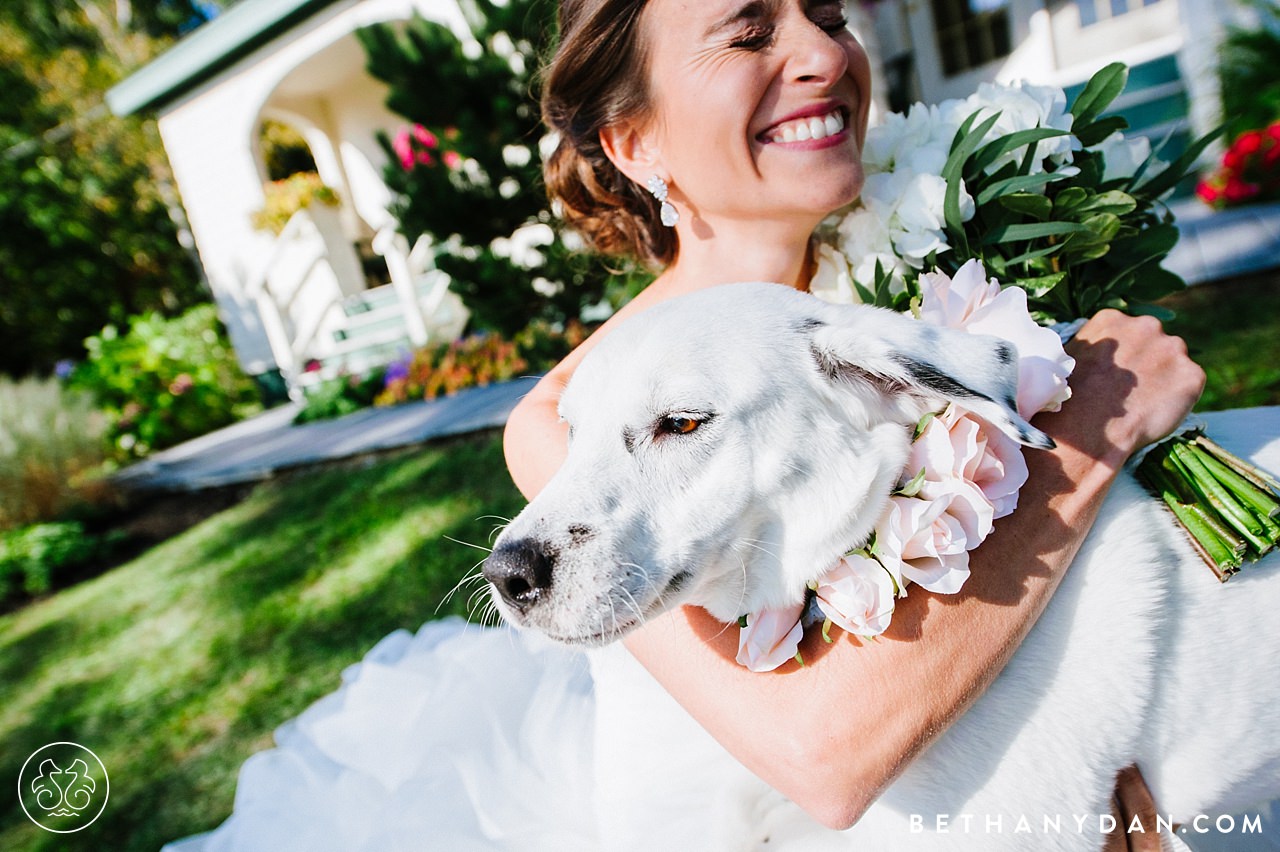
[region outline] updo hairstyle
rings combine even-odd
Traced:
[[[647,74],[647,52],[640,25],[645,0],[561,0],[559,11],[560,43],[543,74],[542,111],[544,123],[560,135],[557,147],[543,168],[549,198],[560,205],[562,217],[597,250],[607,255],[635,257],[651,265],[667,265],[674,259],[677,246],[675,230],[659,224],[659,204],[646,189],[627,178],[607,157],[598,137],[601,129],[625,119],[643,118],[650,110]]]

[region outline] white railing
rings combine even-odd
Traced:
[[[272,353],[292,398],[301,397],[300,380],[308,360],[324,358],[334,346],[323,335],[342,330],[349,319],[342,307],[345,298],[364,291],[367,284],[352,243],[342,234],[336,211],[327,208],[301,209],[290,219],[273,244],[269,255],[247,282],[243,293],[255,303]],[[419,284],[433,267],[429,241],[424,238],[411,248],[392,222],[378,231],[372,242],[373,251],[384,259],[405,325],[405,335],[414,346],[424,346],[432,337],[432,318],[450,295],[448,277],[438,273],[426,293],[419,293]]]

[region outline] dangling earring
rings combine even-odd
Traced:
[[[657,175],[652,175],[647,182],[647,188],[660,204],[660,222],[667,227],[674,227],[679,220],[679,212],[668,199],[668,187],[664,179]]]

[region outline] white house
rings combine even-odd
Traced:
[[[391,195],[380,177],[387,158],[375,138],[377,128],[392,132],[406,121],[385,109],[386,86],[365,72],[365,53],[353,32],[372,23],[407,20],[415,14],[447,24],[464,38],[470,35],[453,0],[244,0],[186,38],[108,93],[108,104],[118,115],[154,111],[205,272],[243,366],[267,386],[280,382],[295,396],[310,378],[387,362],[411,345],[451,340],[461,332],[468,315],[441,272],[431,269],[427,251],[407,245],[386,209]],[[262,120],[274,117],[304,134],[323,182],[337,191],[340,207],[310,206],[296,215],[278,238],[254,229],[250,218],[264,203],[265,168],[259,142]]]
[[[395,130],[404,120],[385,110],[385,86],[369,76],[355,30],[371,23],[409,19],[414,13],[442,22],[468,37],[454,0],[243,0],[110,91],[107,102],[118,115],[154,111],[210,284],[246,371],[265,379],[279,374],[295,395],[307,379],[306,365],[355,369],[389,359],[409,344],[456,336],[467,316],[442,274],[430,269],[422,246],[415,253],[395,232],[381,175],[386,159],[374,136],[376,129]],[[1238,13],[1232,3],[1190,0],[853,0],[854,27],[862,27],[894,106],[969,94],[982,81],[1024,79],[1078,89],[1097,68],[1117,58],[1133,67],[1130,88],[1116,104],[1133,125],[1157,138],[1172,134],[1176,145],[1218,121],[1213,60],[1226,17]],[[262,205],[265,170],[258,144],[260,123],[269,116],[283,121],[305,134],[324,182],[337,189],[343,204],[336,210],[314,207],[299,214],[278,240],[252,228],[250,214]],[[380,268],[371,283],[360,251]]]

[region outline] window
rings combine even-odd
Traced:
[[[1078,8],[1081,27],[1086,27],[1103,20],[1119,17],[1136,8],[1154,5],[1162,0],[1074,0],[1074,4]]]
[[[954,76],[1009,54],[1011,50],[1010,27],[1008,8],[1010,0],[931,0],[938,46],[944,74]]]

